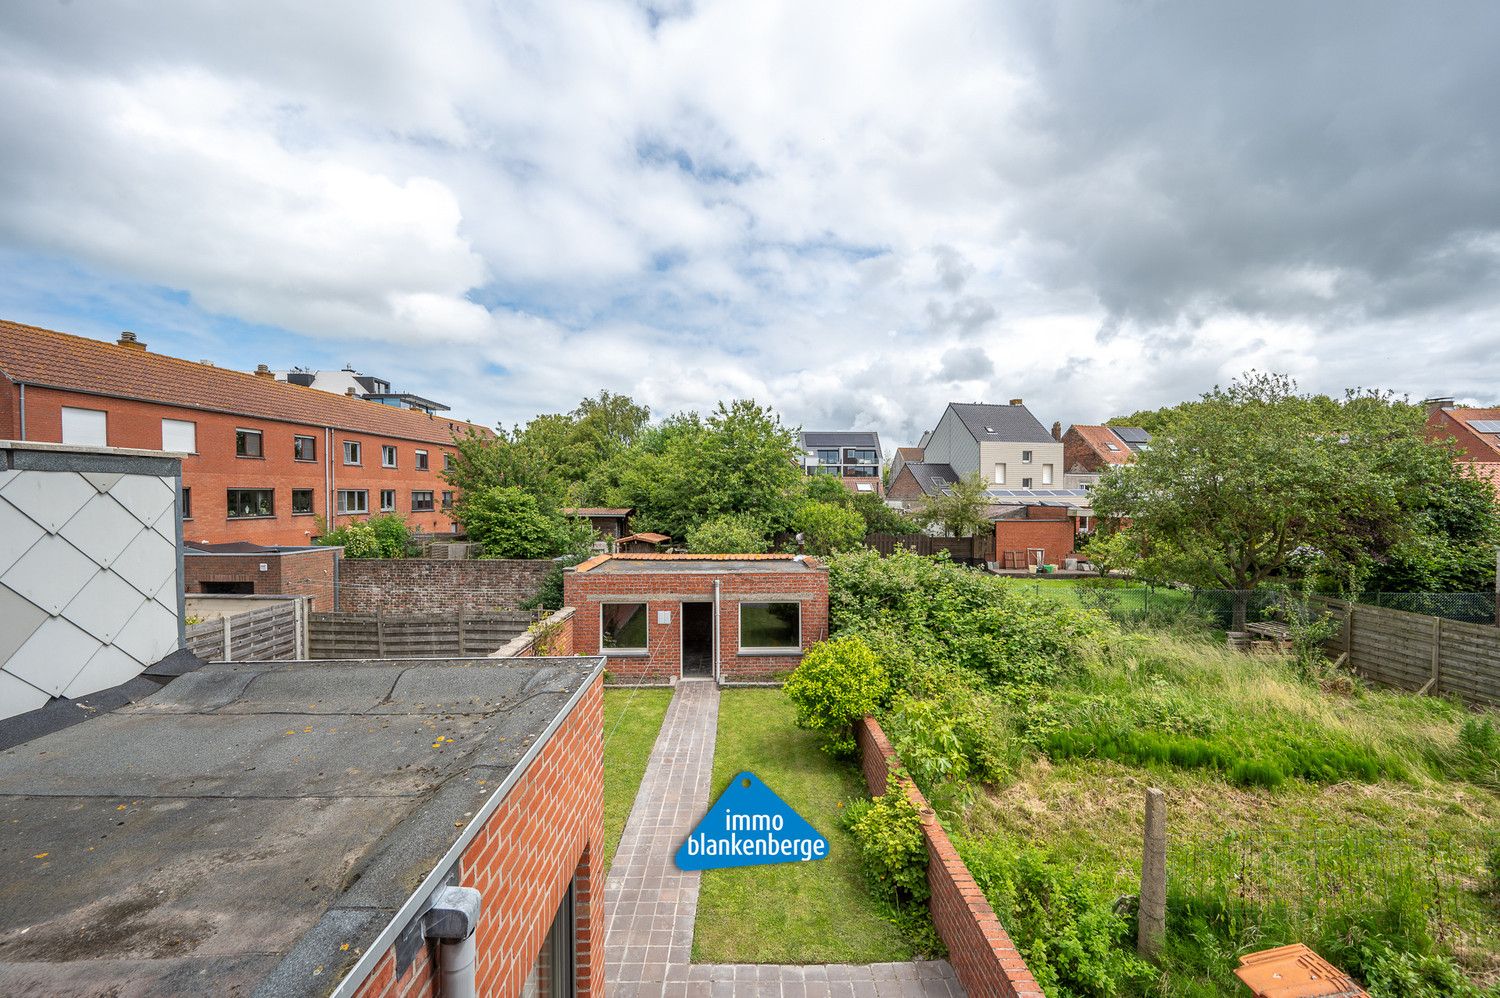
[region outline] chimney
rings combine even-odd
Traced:
[[[135,333],[130,331],[122,331],[117,342],[121,346],[125,348],[142,352],[146,352],[146,344],[138,341]]]
[[[346,389],[346,395],[350,397],[357,397],[358,395],[357,391],[354,387],[350,387]]]
[[[1051,434],[1054,440],[1061,441],[1062,437],[1062,429],[1060,421],[1055,421],[1051,429]]]
[[[253,373],[256,377],[274,380],[276,375],[269,369],[268,365],[262,363],[257,365],[257,367]]]
[[[1455,399],[1452,397],[1445,397],[1439,396],[1428,398],[1423,400],[1423,405],[1427,415],[1431,417],[1437,410],[1455,407]]]
[[[1019,406],[1023,404],[1023,399],[1019,398],[1014,398],[1009,400],[1009,405],[1014,406]]]

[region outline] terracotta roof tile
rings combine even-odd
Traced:
[[[1103,460],[1111,464],[1123,465],[1129,462],[1132,456],[1132,451],[1128,444],[1116,434],[1111,427],[1103,425],[1075,425],[1073,427]]]
[[[469,429],[490,436],[488,428],[355,398],[92,339],[0,320],[0,372],[15,382],[292,423],[300,423],[442,445],[451,443],[454,431],[461,434]]]

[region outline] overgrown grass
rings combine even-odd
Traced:
[[[605,843],[604,870],[608,871],[622,835],[672,694],[671,689],[625,688],[606,688],[604,692],[604,776],[603,807]]]
[[[915,955],[908,940],[887,920],[866,886],[853,837],[836,820],[845,801],[865,794],[862,778],[853,767],[821,751],[815,734],[795,727],[792,708],[779,689],[726,689],[721,695],[711,799],[721,794],[735,774],[749,769],[829,840],[830,853],[824,860],[705,871],[695,920],[694,961],[737,963],[862,963],[909,960]]]

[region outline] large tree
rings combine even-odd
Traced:
[[[941,493],[926,498],[916,513],[917,519],[925,523],[938,525],[946,534],[956,537],[972,536],[986,530],[990,523],[988,509],[992,502],[986,494],[989,485],[976,473],[966,478],[953,483]]]
[[[1445,450],[1423,438],[1419,409],[1381,393],[1352,391],[1341,400],[1301,394],[1290,377],[1252,372],[1225,388],[1216,388],[1198,400],[1162,412],[1150,445],[1132,464],[1108,472],[1093,489],[1093,507],[1100,516],[1126,521],[1145,548],[1142,572],[1166,579],[1245,592],[1300,571],[1311,570],[1331,579],[1354,579],[1420,533],[1419,515],[1433,474],[1454,474]],[[1243,629],[1247,599],[1242,595],[1235,604],[1234,628]]]

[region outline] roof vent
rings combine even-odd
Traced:
[[[130,331],[122,331],[117,342],[119,346],[143,352],[146,351],[146,344],[138,340],[136,334]]]
[[[258,365],[253,374],[257,377],[268,379],[275,379],[275,375],[266,364],[263,363]]]
[[[1019,398],[1014,398],[1009,400],[1009,405],[1014,406],[1019,406],[1023,404],[1023,399]]]

